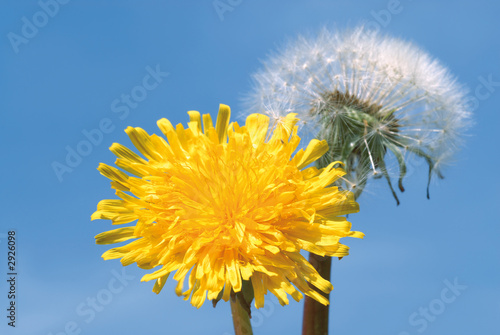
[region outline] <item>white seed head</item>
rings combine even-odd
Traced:
[[[369,175],[384,174],[390,184],[388,169],[384,161],[386,152],[395,155],[400,166],[400,184],[405,173],[408,153],[426,160],[431,171],[441,176],[440,169],[459,147],[463,133],[470,124],[470,113],[465,97],[467,92],[455,79],[444,66],[414,45],[408,42],[369,31],[362,27],[342,32],[334,32],[324,29],[314,38],[299,37],[263,62],[263,69],[253,75],[254,89],[246,98],[247,109],[251,112],[267,113],[276,119],[294,111],[306,125],[306,129],[317,137],[325,138],[329,143],[331,149],[328,160],[341,160],[346,163],[350,178],[366,182]]]

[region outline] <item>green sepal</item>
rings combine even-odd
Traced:
[[[387,148],[395,155],[398,161],[400,172],[398,184],[398,186],[401,192],[404,192],[405,190],[402,182],[407,172],[407,170],[403,154],[400,149],[397,146],[390,142],[386,143]]]
[[[380,168],[383,174],[387,181],[393,196],[394,197],[396,201],[398,206],[399,206],[400,202],[394,189],[391,182],[389,174],[388,174],[384,160],[382,159],[379,163]]]
[[[412,147],[408,147],[407,149],[415,154],[420,157],[424,158],[427,162],[429,166],[428,179],[426,192],[427,194],[427,199],[430,199],[430,190],[429,192],[432,175],[432,172],[434,168],[434,164],[435,164],[431,157],[421,150],[417,148]],[[443,178],[442,174],[438,172],[438,176],[442,179]]]
[[[218,302],[222,299],[223,295],[223,290],[221,290],[216,298],[212,300],[213,307],[215,308]]]
[[[242,306],[248,314],[251,319],[251,304],[254,298],[254,293],[253,286],[251,282],[252,281],[244,280],[242,282],[242,290],[239,292],[235,294],[236,298],[240,300]]]

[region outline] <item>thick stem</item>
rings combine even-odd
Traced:
[[[239,295],[233,295],[230,300],[231,310],[234,327],[235,331],[235,335],[252,335],[253,333],[250,321],[250,316],[248,312],[248,308],[245,308],[244,305],[245,303]]]
[[[328,335],[329,315],[329,305],[326,306],[307,296],[306,295],[304,307],[303,320],[302,335]],[[330,281],[331,265],[331,257],[326,256],[324,257],[311,253],[309,255],[309,261],[323,278]],[[323,291],[316,290],[321,294],[328,298],[329,298],[329,294],[325,294]]]

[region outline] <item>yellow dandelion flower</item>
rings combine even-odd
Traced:
[[[326,141],[312,140],[305,150],[301,149],[291,158],[299,143],[295,114],[288,114],[268,136],[269,117],[252,113],[241,128],[236,122],[229,124],[230,108],[221,104],[215,127],[209,115],[191,111],[187,130],[180,124],[175,127],[166,119],[159,120],[158,125],[166,138],[147,134],[143,129],[128,127],[126,131],[133,143],[145,158],[141,157],[122,145],[114,143],[110,149],[117,157],[116,165],[134,177],[106,164],[100,164],[98,170],[109,179],[120,200],[101,200],[91,218],[112,220],[112,224],[121,225],[137,220],[136,225],[107,231],[96,236],[96,244],[111,244],[136,239],[128,244],[110,249],[101,256],[106,260],[120,258],[124,266],[136,263],[140,268],[157,270],[144,276],[141,281],[155,280],[153,291],[159,293],[171,272],[178,283],[175,292],[199,308],[206,299],[228,299],[232,293],[240,292],[245,281],[251,282],[255,296],[255,307],[264,306],[264,296],[269,291],[277,297],[282,305],[288,304],[287,294],[299,301],[303,293],[326,305],[329,301],[312,287],[329,294],[333,287],[330,282],[322,278],[299,251],[304,250],[320,255],[342,257],[348,255],[348,247],[338,242],[342,236],[363,237],[363,233],[351,231],[351,224],[342,215],[359,211],[352,192],[342,191],[331,185],[346,172],[332,164],[322,170],[314,167],[304,168],[329,150]],[[188,289],[183,291],[185,279],[190,283]]]

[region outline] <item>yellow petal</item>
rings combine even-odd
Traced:
[[[166,267],[162,267],[162,268],[152,273],[144,275],[141,279],[141,281],[149,281],[155,279],[162,278],[160,277],[168,276],[170,272]]]
[[[200,133],[202,130],[201,114],[197,111],[189,111],[187,112],[190,118],[190,124],[191,122],[195,124],[196,124],[197,127]]]
[[[292,162],[296,165],[298,169],[302,169],[325,154],[328,150],[328,145],[325,139],[321,141],[314,139],[309,143],[304,153],[303,149],[300,150],[293,159]]]
[[[112,152],[118,157],[135,163],[146,164],[146,161],[142,158],[126,147],[122,145],[117,143],[113,143],[110,148],[111,153]]]
[[[204,114],[203,117],[203,130],[204,134],[207,134],[209,129],[213,128],[213,124],[212,119],[210,115],[211,114]]]
[[[95,236],[96,244],[108,244],[117,243],[138,237],[133,235],[135,227],[124,227],[126,228],[121,228],[101,233]]]
[[[162,289],[164,286],[169,276],[169,274],[166,275],[162,277],[157,279],[153,288],[153,292],[157,294],[159,294]]]
[[[150,159],[157,160],[157,161],[161,160],[161,156],[159,155],[151,141],[149,136],[146,131],[138,127],[134,128],[132,127],[128,127],[125,131],[127,133],[135,147],[146,157]]]
[[[215,130],[218,136],[219,143],[222,143],[226,141],[227,128],[228,128],[231,111],[230,113],[230,107],[226,105],[222,104],[220,104],[219,108],[219,112],[217,117]]]
[[[157,123],[158,128],[159,128],[166,137],[169,132],[175,131],[175,129],[171,123],[168,119],[163,118],[157,121]]]
[[[269,128],[269,117],[261,114],[252,114],[247,117],[245,126],[247,130],[251,137],[252,143],[257,144],[264,142],[267,133]]]

